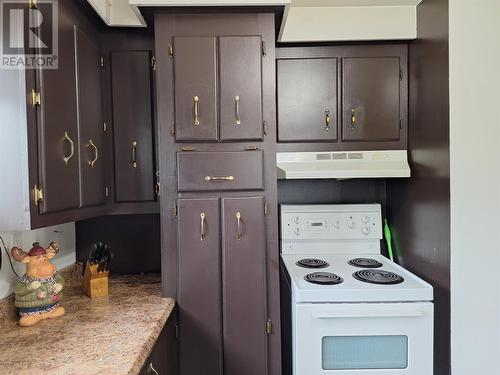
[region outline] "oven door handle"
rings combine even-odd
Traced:
[[[396,317],[420,317],[424,316],[424,312],[420,310],[394,311],[387,310],[375,311],[368,311],[348,310],[343,311],[325,311],[313,312],[312,315],[313,318],[321,319],[344,318],[373,318]]]

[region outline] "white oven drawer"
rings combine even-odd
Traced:
[[[417,303],[311,304],[295,304],[293,311],[293,339],[294,375],[433,375],[433,304],[429,302]]]

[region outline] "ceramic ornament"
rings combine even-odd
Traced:
[[[59,302],[62,296],[61,290],[63,289],[64,281],[63,277],[58,274],[55,266],[50,260],[58,253],[59,249],[57,243],[53,242],[46,249],[42,247],[36,242],[31,250],[26,252],[19,248],[13,246],[11,253],[14,259],[19,262],[26,264],[26,272],[23,276],[17,283],[14,290],[15,296],[15,305],[19,310],[20,319],[19,326],[32,326],[45,319],[54,318],[64,315],[65,311],[63,307],[59,306]]]

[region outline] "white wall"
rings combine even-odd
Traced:
[[[9,252],[12,247],[17,246],[28,252],[31,248],[33,242],[40,242],[40,246],[47,247],[50,242],[54,241],[59,243],[60,247],[60,251],[52,260],[59,270],[74,263],[76,259],[75,242],[75,223],[68,223],[60,225],[34,230],[22,232],[0,232],[0,236],[2,237]],[[2,247],[1,255],[2,259],[2,267],[0,270],[0,299],[4,298],[12,293],[16,278],[12,271],[6,254]],[[16,271],[21,277],[25,270],[25,265],[18,263],[12,259]]]
[[[500,0],[449,0],[450,60],[450,110],[451,204],[451,357],[452,375],[500,375]]]

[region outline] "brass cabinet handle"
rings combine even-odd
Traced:
[[[355,125],[357,120],[356,115],[356,113],[354,109],[351,109],[351,130],[354,130]]]
[[[92,168],[93,168],[99,157],[98,148],[95,144],[92,138],[89,141],[88,147],[93,147],[94,151],[94,158],[93,160],[89,160],[88,163],[91,167]]]
[[[325,112],[325,130],[328,131],[329,131],[330,127],[331,118],[330,117],[330,112],[331,111],[327,110]]]
[[[236,96],[235,97],[235,111],[236,121],[236,125],[240,125],[241,124],[240,111],[240,105],[239,107],[240,100],[240,96],[238,95]]]
[[[159,375],[159,374],[155,369],[153,366],[153,365],[151,361],[149,368],[150,366],[151,371],[153,371],[155,375]]]
[[[195,118],[194,123],[195,126],[199,126],[200,125],[199,116],[199,98],[198,96],[194,96],[193,98],[194,106],[194,114]]]
[[[138,144],[137,141],[133,141],[132,144],[132,166],[133,168],[137,168],[137,148]]]
[[[205,181],[232,181],[234,180],[234,176],[205,176]]]
[[[237,234],[236,238],[238,241],[241,240],[242,236],[241,227],[241,214],[240,212],[236,212],[237,226]]]
[[[70,154],[67,156],[63,157],[64,162],[65,162],[67,165],[69,161],[74,155],[74,143],[72,139],[69,136],[67,132],[68,131],[65,131],[64,136],[64,140],[69,142],[70,146]]]
[[[204,241],[206,236],[205,222],[206,218],[206,214],[203,212],[201,212],[200,215],[200,237],[201,241]]]

